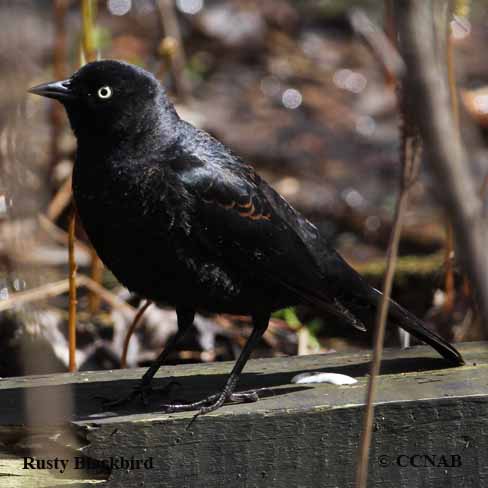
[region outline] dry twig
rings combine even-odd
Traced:
[[[82,0],[81,10],[82,8],[82,53],[86,62],[94,61],[97,57],[97,53],[94,32],[94,22],[96,7],[96,1],[92,0]]]
[[[39,214],[38,216],[40,228],[50,237],[56,242],[61,244],[68,245],[69,241],[69,237],[68,233],[59,227],[55,224],[43,214]],[[88,254],[91,252],[90,247],[83,242],[79,240],[75,240],[75,248],[77,248]]]
[[[405,68],[403,61],[391,40],[366,14],[362,9],[354,9],[350,16],[351,23],[355,31],[362,36],[376,58],[380,63],[384,69],[390,82],[394,82],[396,78],[399,78],[404,74]]]
[[[77,302],[76,297],[76,266],[74,250],[74,246],[76,222],[76,212],[74,207],[70,217],[68,234],[69,238],[68,248],[69,252],[69,281],[70,285],[69,290],[69,371],[76,371],[76,306]],[[82,52],[85,60],[90,61],[96,59],[96,54],[93,27],[93,22],[95,3],[93,0],[82,0],[81,9],[82,7]]]
[[[447,221],[446,224],[445,264],[445,288],[446,298],[443,308],[446,315],[451,313],[454,307],[455,299],[454,264],[454,236],[451,222]],[[446,50],[447,52],[447,72],[452,114],[458,138],[460,136],[460,128],[459,105],[458,95],[456,81],[454,59],[454,46],[452,32],[451,28],[447,34]]]
[[[91,278],[96,282],[101,284],[103,276],[103,271],[104,267],[96,252],[94,248],[91,248],[90,252],[91,256]],[[89,297],[89,301],[88,306],[90,313],[94,315],[99,312],[100,306],[100,298],[99,294],[95,293],[91,293]]]
[[[69,4],[68,0],[54,0],[53,6],[55,33],[55,40],[53,50],[53,70],[55,79],[60,80],[66,78],[67,41],[65,21]],[[51,119],[51,144],[50,165],[49,169],[51,176],[59,159],[59,140],[63,126],[64,115],[62,106],[59,104],[52,104],[50,113]]]
[[[98,294],[104,301],[113,307],[116,308],[122,309],[131,314],[135,314],[136,312],[135,308],[104,287],[94,280],[87,276],[81,276],[81,285],[84,286],[94,293]]]
[[[30,302],[54,297],[68,291],[69,289],[69,280],[65,279],[57,282],[50,283],[28,290],[14,293],[4,300],[0,301],[0,313],[11,309],[17,306],[23,305]]]
[[[77,303],[76,282],[76,270],[77,270],[75,257],[74,246],[76,223],[76,213],[74,207],[70,216],[68,232],[69,238],[68,250],[69,252],[69,319],[68,323],[69,335],[69,371],[76,371],[76,307]]]
[[[182,100],[188,100],[191,94],[191,84],[185,72],[185,68],[187,63],[182,38],[181,32],[174,6],[174,0],[158,0],[157,3],[160,15],[162,28],[165,36],[161,42],[160,51],[164,54],[166,53],[170,59],[172,70],[177,91]]]
[[[374,400],[376,393],[377,378],[380,371],[389,301],[392,287],[399,244],[404,217],[407,208],[409,191],[416,178],[420,161],[420,145],[416,136],[408,135],[404,133],[404,141],[403,146],[404,152],[402,184],[399,196],[396,204],[393,230],[387,252],[387,263],[383,286],[383,293],[378,306],[378,312],[375,326],[374,347],[367,392],[366,409],[363,425],[360,448],[360,461],[357,472],[356,484],[357,488],[365,488],[367,481],[367,470],[369,455],[369,448],[371,440],[374,410]]]
[[[59,295],[69,291],[69,279],[65,279],[54,283],[48,283],[32,289],[14,293],[6,299],[0,301],[0,312],[6,311],[18,306],[24,305],[31,302],[48,299]],[[100,295],[101,299],[114,308],[118,308],[131,315],[136,315],[136,310],[132,306],[108,290],[97,283],[87,276],[79,275],[77,281],[78,287],[84,287]]]
[[[72,200],[72,190],[71,192],[72,179],[71,174],[63,183],[59,188],[55,195],[50,202],[47,209],[46,214],[49,219],[54,223],[66,208]]]
[[[122,356],[121,357],[121,368],[127,368],[127,356],[130,339],[134,332],[142,317],[147,308],[153,303],[148,299],[141,308],[137,312],[128,330],[124,340]]]
[[[387,259],[386,270],[383,283],[383,294],[379,300],[375,327],[373,357],[371,362],[366,401],[366,408],[361,435],[359,454],[359,460],[356,473],[356,488],[366,488],[368,471],[369,451],[371,442],[374,413],[374,400],[376,395],[377,381],[380,371],[389,302],[394,276],[400,238],[405,214],[407,209],[409,192],[417,177],[420,163],[421,149],[421,143],[416,125],[412,116],[412,111],[414,107],[414,101],[410,96],[408,84],[404,81],[399,92],[399,102],[402,118],[402,132],[401,161],[403,168],[400,192],[396,203],[394,223],[387,252]]]

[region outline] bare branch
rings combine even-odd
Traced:
[[[121,358],[121,368],[127,368],[127,356],[130,339],[138,325],[143,315],[147,309],[152,303],[149,299],[144,304],[137,312],[128,330],[124,340],[123,350]]]
[[[403,168],[400,191],[395,210],[394,223],[387,252],[387,262],[385,275],[383,283],[383,294],[379,300],[375,328],[373,358],[371,363],[366,402],[366,409],[363,420],[363,426],[361,434],[358,465],[356,473],[356,488],[366,488],[367,484],[369,453],[372,435],[374,414],[374,402],[376,394],[377,382],[380,371],[389,303],[393,282],[403,221],[407,209],[409,192],[417,178],[420,165],[422,148],[421,141],[413,112],[414,102],[405,79],[407,73],[403,71],[403,79],[398,91],[401,117],[401,163]],[[402,18],[397,16],[397,22]]]
[[[75,256],[75,247],[74,243],[75,239],[76,219],[76,213],[73,207],[69,220],[69,226],[68,230],[69,240],[68,246],[69,262],[69,319],[68,323],[69,339],[69,371],[71,372],[76,371],[76,318],[77,313],[76,309],[77,305],[77,287],[76,280],[77,268]]]
[[[6,299],[0,301],[0,312],[2,312],[31,302],[48,299],[59,295],[69,291],[69,280],[65,279],[60,281],[46,284],[32,289],[15,293]],[[79,275],[77,282],[78,287],[85,287],[94,292],[100,295],[101,299],[114,308],[118,308],[123,310],[130,315],[136,315],[136,310],[132,306],[107,289],[95,282],[90,277],[83,275]]]
[[[187,100],[191,93],[191,86],[185,72],[186,59],[181,32],[179,25],[177,16],[174,5],[174,0],[158,0],[157,4],[160,14],[161,22],[165,36],[162,42],[161,46],[165,48],[163,50],[169,53],[174,79],[178,93],[183,100]]]
[[[371,442],[374,413],[374,400],[376,395],[377,379],[380,371],[389,301],[391,293],[403,221],[407,208],[409,192],[417,177],[420,163],[421,147],[420,140],[410,119],[407,98],[406,94],[402,93],[401,102],[403,119],[402,134],[402,158],[403,170],[400,193],[396,204],[394,224],[387,252],[387,263],[383,286],[383,294],[380,298],[375,328],[373,357],[370,369],[365,413],[361,438],[359,460],[356,479],[356,488],[366,488],[367,484],[369,449]]]
[[[355,31],[363,37],[377,59],[388,73],[390,75],[399,79],[404,74],[405,68],[403,61],[395,47],[388,38],[384,31],[379,28],[366,14],[362,9],[354,9],[350,16],[351,23]]]

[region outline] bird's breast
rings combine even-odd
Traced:
[[[237,295],[240,287],[231,272],[205,256],[193,234],[193,218],[191,197],[170,178],[166,178],[157,168],[147,167],[135,172],[113,168],[92,174],[76,166],[73,176],[73,191],[77,209],[86,232],[96,251],[104,263],[126,287],[151,298],[173,302],[182,296],[199,296],[228,297]]]

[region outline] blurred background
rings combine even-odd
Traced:
[[[342,255],[375,286],[380,288],[385,268],[385,257],[400,180],[400,124],[395,81],[350,21],[359,6],[370,21],[390,35],[393,20],[385,2],[340,0],[101,0],[92,2],[93,47],[100,58],[113,58],[135,63],[155,73],[169,92],[183,118],[213,134],[254,166],[289,201],[322,229]],[[71,209],[70,179],[76,145],[63,110],[52,101],[25,94],[30,85],[67,77],[83,63],[81,2],[74,0],[0,0],[0,377],[65,371],[68,367],[68,222]],[[458,263],[448,217],[435,202],[440,189],[424,170],[413,188],[401,242],[393,298],[425,320],[429,326],[452,342],[483,339],[470,285]],[[145,302],[139,297],[131,296],[97,260],[78,221],[75,251],[78,268],[76,367],[81,370],[120,368],[124,341],[137,309]],[[461,120],[472,121],[479,128],[483,142],[488,124],[488,67],[484,49],[488,41],[488,3],[481,1],[457,1],[447,21],[449,40],[439,62],[446,63],[451,52],[460,98]],[[372,338],[309,306],[277,312],[254,357],[317,353],[370,348]],[[252,327],[247,317],[197,316],[193,330],[168,362],[173,364],[235,359]],[[152,305],[148,308],[129,343],[126,366],[148,366],[176,330],[175,312]],[[400,346],[398,331],[389,330],[386,345]],[[483,143],[478,152],[483,156],[486,151]],[[482,194],[488,186],[480,180]]]

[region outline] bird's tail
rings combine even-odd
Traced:
[[[454,365],[461,365],[465,364],[461,354],[450,344],[444,339],[435,333],[425,327],[422,321],[413,314],[405,309],[397,303],[390,299],[388,317],[390,323],[401,327],[418,339],[428,344],[440,353],[443,357]],[[372,297],[377,300],[381,293],[375,289]]]
[[[350,325],[361,330],[371,329],[374,323],[375,313],[381,292],[372,287],[336,253],[331,252],[330,248],[323,259],[322,270],[323,275],[319,280],[313,279],[308,280],[305,285],[300,285],[270,274],[270,279],[277,280],[296,295],[299,301],[315,305],[341,317]],[[444,339],[432,331],[426,328],[421,320],[394,301],[390,299],[389,303],[388,324],[399,326],[420,340],[428,344],[436,350],[447,360],[454,365],[461,365],[465,364],[461,354]]]

